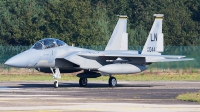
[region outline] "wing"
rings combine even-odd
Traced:
[[[123,57],[121,58],[126,57],[130,58],[133,57],[157,57],[172,58],[182,58],[186,56],[178,55],[161,55],[145,54],[136,54],[136,52],[122,51],[109,51],[111,52],[107,51],[101,51],[99,52],[89,52],[81,53],[77,54],[77,55],[87,58],[102,57]]]
[[[93,59],[102,57],[107,58],[111,57],[120,58],[146,58],[146,62],[167,62],[176,61],[180,61],[195,60],[192,58],[183,58],[186,56],[178,55],[161,55],[145,54],[138,54],[138,52],[134,51],[135,52],[125,51],[102,51],[98,52],[90,52],[80,53],[76,54],[78,55],[85,58]]]

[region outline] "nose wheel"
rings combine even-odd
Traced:
[[[88,82],[87,78],[81,78],[80,77],[79,82],[80,87],[84,87],[87,86],[87,82]]]
[[[56,79],[54,82],[54,88],[58,88],[58,81]]]
[[[117,81],[115,77],[110,77],[108,82],[110,87],[115,87],[117,85]]]

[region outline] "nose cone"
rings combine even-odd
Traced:
[[[15,56],[6,61],[4,64],[7,65],[15,67],[27,67],[28,63],[27,64],[26,59],[21,55],[19,54]]]
[[[39,50],[30,49],[28,50],[23,52],[11,58],[4,63],[5,65],[14,66],[12,67],[26,68],[35,67],[36,64],[40,58],[41,51]]]

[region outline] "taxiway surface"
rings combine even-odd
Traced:
[[[139,111],[143,112],[160,111],[166,112],[173,111],[171,112],[181,111],[186,112],[190,111],[199,112],[200,110],[200,104],[196,103],[176,100],[175,98],[178,94],[190,92],[196,92],[200,90],[200,82],[176,81],[168,81],[170,82],[162,81],[151,82],[149,81],[142,81],[127,82],[125,81],[119,82],[117,87],[113,88],[109,88],[107,82],[89,82],[87,87],[83,88],[79,86],[77,82],[59,82],[59,88],[53,88],[53,84],[49,81],[35,82],[28,82],[1,82],[0,91],[0,111],[9,111],[18,110],[16,111],[25,110],[38,111],[42,110],[64,111],[82,111],[86,112],[95,111]]]

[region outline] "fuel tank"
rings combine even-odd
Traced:
[[[117,63],[119,64],[112,64],[106,65],[98,69],[101,73],[106,74],[132,74],[141,72],[147,69],[146,68],[144,65],[140,65],[126,64],[125,63],[123,64]]]

